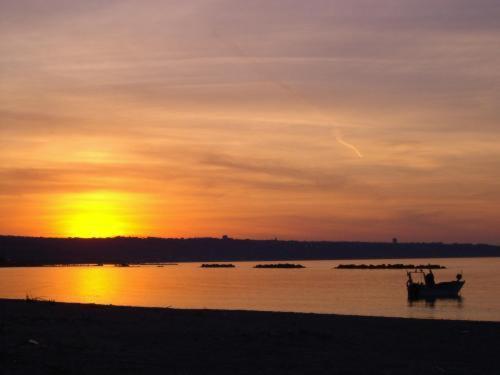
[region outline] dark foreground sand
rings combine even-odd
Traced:
[[[185,310],[123,307],[0,300],[0,374],[126,374],[145,373],[178,374],[500,374],[500,323],[419,320],[328,315],[231,311]]]

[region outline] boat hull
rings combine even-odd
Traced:
[[[466,282],[458,280],[456,281],[444,282],[436,284],[433,286],[427,286],[423,284],[411,283],[407,285],[408,295],[408,299],[418,299],[441,298],[455,298],[459,297],[459,293]]]

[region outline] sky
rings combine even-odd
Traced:
[[[500,243],[500,3],[496,0],[347,0],[332,1],[272,0],[194,0],[188,1],[122,0],[118,1],[4,0],[0,1],[0,233],[36,236],[109,236],[216,237],[302,239],[308,240],[423,241]]]

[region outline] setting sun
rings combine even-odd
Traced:
[[[136,232],[132,217],[133,211],[133,200],[129,195],[115,192],[89,192],[91,193],[67,194],[60,198],[57,205],[61,213],[57,229],[63,236],[74,237],[111,237],[121,235],[130,235]]]

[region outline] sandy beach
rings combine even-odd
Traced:
[[[21,300],[0,300],[0,359],[2,375],[13,374],[121,374],[144,373],[185,374],[484,374],[497,374],[499,367],[497,355],[500,344],[500,323],[426,320],[311,314],[239,311],[185,310],[165,308],[142,308],[44,302],[29,302]]]

